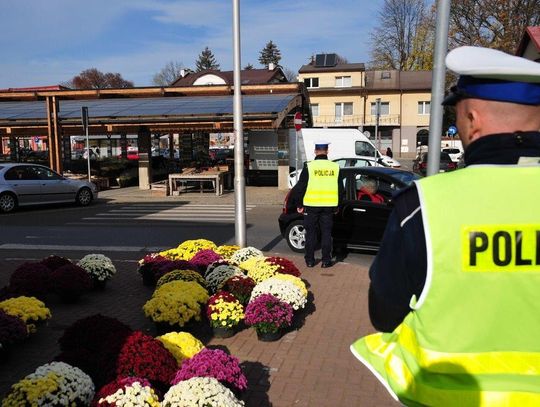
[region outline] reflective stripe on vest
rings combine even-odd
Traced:
[[[338,205],[338,186],[339,164],[326,160],[313,160],[307,164],[309,176],[309,181],[303,201],[303,206],[328,207],[334,207]]]
[[[426,240],[428,267],[425,288],[417,302],[411,301],[413,309],[394,332],[370,335],[359,340],[350,347],[354,355],[371,369],[393,395],[406,405],[457,406],[535,406],[540,405],[540,284],[540,167],[500,166],[476,166],[454,172],[425,178],[418,183]],[[526,198],[519,200],[504,192],[509,184],[517,191],[526,191]]]

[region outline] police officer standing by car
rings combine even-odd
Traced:
[[[297,211],[304,214],[304,226],[306,234],[305,255],[305,260],[307,267],[315,267],[314,251],[318,242],[318,234],[320,231],[322,256],[321,267],[327,268],[332,266],[332,239],[331,235],[333,223],[333,216],[337,209],[344,189],[339,182],[339,164],[328,160],[328,141],[316,141],[315,146],[315,159],[305,164],[298,182],[297,194],[302,205]]]
[[[476,47],[460,47],[450,52],[446,59],[447,67],[461,76],[443,104],[455,106],[458,132],[465,149],[465,169],[422,179],[394,199],[395,208],[389,220],[380,250],[370,270],[369,308],[371,321],[377,330],[385,332],[362,337],[351,346],[352,353],[378,377],[393,396],[405,405],[452,406],[540,406],[540,317],[540,208],[540,64],[498,51]],[[508,185],[521,197],[503,192]]]

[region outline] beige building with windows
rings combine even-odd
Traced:
[[[330,128],[335,127],[357,128],[369,135],[381,152],[385,152],[389,146],[397,157],[414,157],[418,143],[426,143],[429,125],[432,71],[399,71],[395,70],[377,71],[366,71],[364,63],[336,63],[339,59],[333,54],[320,54],[310,64],[302,66],[299,71],[299,80],[304,82],[309,94],[314,127]],[[379,138],[374,137],[377,122],[377,103],[379,103],[378,128]]]

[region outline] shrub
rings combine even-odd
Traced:
[[[293,310],[290,305],[271,294],[262,294],[250,302],[246,307],[245,320],[246,324],[254,327],[258,333],[274,333],[280,330],[288,327],[292,324]]]
[[[209,249],[199,250],[190,260],[190,263],[194,265],[201,273],[205,271],[209,265],[217,261],[222,260],[222,257],[213,250]]]
[[[51,287],[56,293],[62,297],[66,296],[74,298],[81,295],[92,287],[92,282],[86,271],[77,265],[69,264],[60,267],[52,272],[51,273]]]
[[[207,315],[212,327],[231,328],[237,325],[244,317],[244,310],[242,305],[234,295],[224,291],[220,291],[209,298],[207,306]]]
[[[165,347],[175,358],[179,365],[181,365],[183,361],[192,357],[203,349],[205,348],[202,342],[188,332],[170,332],[166,334],[155,338],[164,344]]]
[[[91,407],[115,407],[119,406],[154,407],[160,407],[159,400],[149,381],[143,378],[133,377],[125,377],[117,379],[101,388],[95,397]]]
[[[252,278],[245,276],[233,276],[228,279],[225,282],[222,286],[222,290],[229,292],[235,296],[243,305],[247,304],[251,295],[251,293],[256,284]]]
[[[187,322],[192,319],[201,320],[201,306],[207,303],[208,298],[208,294],[205,289],[195,282],[173,281],[163,285],[155,291],[152,297],[143,307],[146,316],[151,318],[155,322],[165,322],[171,325],[179,325],[181,328]]]
[[[180,369],[176,374],[172,383],[173,385],[185,380],[195,377],[212,377],[218,380],[226,386],[238,391],[244,391],[247,387],[247,380],[241,368],[237,358],[228,354],[222,350],[218,349],[204,349],[188,360],[184,361]]]
[[[67,264],[72,264],[71,260],[68,259],[68,258],[55,255],[51,255],[41,260],[40,263],[46,266],[52,271],[57,269],[58,268]]]
[[[144,377],[156,385],[162,387],[169,384],[174,376],[178,366],[175,359],[169,351],[164,347],[162,343],[154,338],[139,331],[134,331],[127,339],[122,347],[118,356],[117,376],[131,376]]]
[[[44,298],[48,292],[50,287],[51,271],[47,266],[37,262],[28,262],[19,266],[11,275],[9,285],[11,292],[21,295],[28,296],[34,296],[40,298]]]
[[[114,379],[116,375],[116,358],[126,339],[133,332],[129,326],[114,318],[97,314],[78,320],[66,329],[59,341],[61,352],[56,359],[69,363],[80,368],[90,375],[97,387]]]
[[[13,385],[6,397],[2,402],[2,407],[15,406],[84,406],[89,405],[94,395],[95,388],[90,377],[81,370],[68,364],[61,362],[53,362],[38,367],[35,372],[28,375],[23,379]]]
[[[109,279],[116,273],[116,269],[111,259],[101,254],[90,254],[83,257],[76,265],[80,267],[86,271],[91,278],[100,281],[105,281]]]
[[[156,285],[157,288],[161,287],[164,284],[173,281],[193,281],[204,287],[206,286],[206,281],[198,272],[191,270],[174,270],[169,272],[161,277],[158,281]]]
[[[268,257],[265,261],[270,264],[280,266],[276,271],[278,273],[287,274],[292,275],[296,277],[300,277],[301,273],[299,269],[298,269],[293,262],[285,258],[279,257]]]
[[[187,407],[208,406],[231,407],[240,407],[245,406],[243,402],[238,400],[230,390],[224,386],[216,379],[209,377],[195,377],[180,382],[170,388],[165,395],[162,404],[163,407],[176,407],[180,406]]]
[[[27,326],[28,332],[32,333],[36,331],[36,322],[45,321],[51,317],[51,312],[45,305],[43,302],[34,297],[29,297],[21,296],[19,297],[11,298],[0,302],[0,310],[1,310],[10,315],[20,318]]]
[[[13,344],[22,341],[28,337],[28,331],[26,325],[23,320],[18,317],[14,316],[8,314],[3,311],[0,311],[0,344],[4,346]]]

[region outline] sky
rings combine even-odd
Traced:
[[[137,86],[152,86],[152,77],[171,61],[178,62],[193,70],[198,56],[207,45],[212,50],[222,70],[233,70],[232,19],[232,0],[0,0],[0,47],[2,54],[0,61],[0,88],[55,85],[67,81],[85,69],[96,68],[103,72],[117,72]],[[336,52],[352,63],[369,61],[369,35],[377,21],[377,14],[384,0],[338,0],[240,0],[241,60],[242,67],[250,63],[259,69],[258,54],[268,41],[276,43],[282,54],[281,66],[296,71],[315,54]]]

